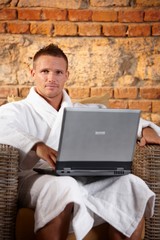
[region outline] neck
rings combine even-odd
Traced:
[[[52,97],[49,97],[43,96],[40,92],[39,93],[35,87],[36,92],[44,99],[49,103],[47,104],[49,104],[55,109],[58,111],[60,108],[63,98],[63,92],[62,92],[56,96]]]
[[[45,99],[52,107],[58,111],[60,108],[62,102],[63,96],[63,95],[59,96],[58,96],[54,98],[48,98],[46,99],[45,97]]]

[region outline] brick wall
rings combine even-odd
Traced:
[[[64,0],[56,0],[52,1],[48,0],[10,0],[0,1],[0,104],[6,103],[7,96],[11,95],[25,97],[29,89],[33,84],[30,74],[30,69],[32,65],[32,59],[33,55],[39,48],[52,42],[59,45],[65,52],[69,59],[69,66],[70,76],[66,86],[70,95],[74,101],[91,96],[98,96],[106,93],[110,96],[109,107],[120,108],[141,109],[143,117],[160,124],[160,16],[160,0]]]

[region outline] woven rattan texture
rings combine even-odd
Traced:
[[[14,148],[10,146],[0,144],[0,240],[10,240],[14,239],[15,226],[15,222],[17,210],[17,197],[18,177],[17,173],[18,169],[18,151]]]
[[[160,240],[160,146],[156,145],[149,145],[144,147],[140,147],[137,145],[134,159],[132,168],[132,172],[136,175],[140,177],[145,181],[152,191],[156,193],[155,213],[153,217],[149,219],[146,219],[145,224],[145,240]]]

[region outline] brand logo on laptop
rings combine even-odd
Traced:
[[[106,131],[95,131],[95,135],[105,135],[106,133]]]

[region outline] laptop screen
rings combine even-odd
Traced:
[[[58,155],[56,171],[60,175],[67,171],[69,175],[99,175],[103,173],[105,175],[113,174],[116,169],[121,170],[125,170],[129,173],[131,167],[137,135],[138,126],[140,114],[140,110],[112,109],[103,109],[84,107],[86,108],[66,108],[64,111]]]

